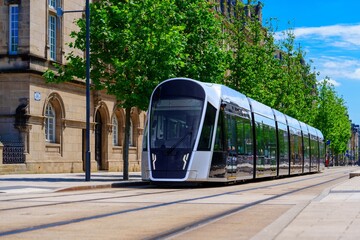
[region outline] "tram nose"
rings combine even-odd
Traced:
[[[189,150],[177,149],[169,154],[168,149],[159,149],[151,153],[151,162],[153,173],[153,178],[175,178],[177,179],[186,177],[187,167],[188,169],[188,163],[190,159],[191,153]]]

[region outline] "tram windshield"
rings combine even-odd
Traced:
[[[203,104],[203,100],[191,98],[178,97],[180,98],[164,99],[160,99],[153,101],[151,108],[150,123],[149,129],[150,137],[150,148],[155,149],[168,149],[167,153],[170,154],[175,149],[192,149],[194,146],[195,140],[198,133]]]

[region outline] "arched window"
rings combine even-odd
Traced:
[[[112,125],[113,141],[113,146],[117,146],[121,145],[119,143],[119,127],[118,120],[116,115],[114,115],[112,119]]]
[[[55,130],[56,132],[56,118],[55,111],[51,103],[48,103],[46,107],[45,114],[45,138],[47,142],[49,142],[54,143],[56,139]]]

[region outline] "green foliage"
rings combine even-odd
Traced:
[[[223,83],[257,100],[286,114],[318,128],[323,132],[326,140],[331,140],[334,153],[344,152],[349,138],[350,125],[344,100],[336,96],[335,90],[326,83],[317,87],[317,74],[310,64],[304,61],[305,55],[301,48],[295,46],[295,37],[291,29],[284,32],[284,39],[276,42],[271,25],[265,27],[252,15],[248,17],[245,6],[240,0],[225,17],[215,12],[214,5],[207,0],[110,0],[91,3],[91,79],[93,88],[106,90],[108,94],[115,95],[123,107],[128,110],[135,106],[146,110],[151,92],[158,83],[168,78],[177,76],[193,78],[201,81]],[[67,65],[55,65],[57,73],[49,70],[43,76],[50,82],[60,82],[85,78],[85,59],[71,52],[66,57]],[[68,46],[85,51],[85,19],[80,19],[76,22],[80,30],[71,34],[75,41]],[[250,0],[251,5],[256,1]]]
[[[129,107],[136,106],[142,109],[146,109],[148,105],[148,100],[154,87],[161,81],[171,77],[180,76],[188,77],[210,82],[221,81],[227,68],[226,53],[221,44],[224,38],[221,26],[221,19],[216,17],[213,7],[207,0],[193,0],[184,2],[180,0],[144,0],[124,1],[110,0],[97,2],[91,5],[90,21],[91,25],[91,59],[91,79],[93,87],[97,89],[106,89],[109,94],[115,95],[123,107]],[[85,59],[70,52],[66,57],[67,65],[55,65],[57,74],[49,70],[43,75],[49,82],[59,82],[85,78]],[[75,41],[69,45],[75,49],[85,50],[85,19],[80,19],[76,22],[81,31],[71,33]]]
[[[228,68],[228,52],[223,42],[226,36],[222,28],[223,25],[221,16],[218,16],[214,10],[214,5],[207,0],[189,0],[185,1],[181,0],[175,0],[179,14],[183,17],[178,18],[178,24],[185,27],[183,34],[187,37],[186,46],[183,53],[183,63],[177,72],[177,75],[191,78],[206,82],[221,82],[224,77],[225,72]]]
[[[350,131],[351,127],[344,100],[336,96],[335,90],[325,83],[318,89],[317,72],[311,67],[311,63],[305,63],[305,55],[301,48],[295,46],[295,37],[292,30],[288,30],[283,33],[284,38],[278,41],[274,41],[274,33],[271,27],[263,27],[256,18],[249,17],[244,10],[245,5],[240,3],[233,10],[233,14],[226,16],[228,23],[225,30],[229,33],[228,44],[232,52],[230,66],[230,73],[223,83],[250,97],[293,117],[318,128],[323,132],[325,139],[331,141],[331,149],[336,154],[345,152],[348,141],[351,135]]]
[[[316,104],[318,100],[316,72],[311,70],[311,65],[304,60],[305,55],[301,48],[295,48],[295,37],[292,31],[289,30],[283,33],[286,37],[278,43],[278,48],[281,52],[281,60],[280,58],[282,72],[279,79],[281,82],[280,88],[281,90],[278,94],[276,101],[275,107],[287,114],[302,121],[312,125],[317,112],[317,106]]]
[[[91,11],[91,63],[92,67],[91,76],[94,85],[98,88],[105,88],[109,94],[115,95],[122,103],[122,107],[129,107],[136,106],[142,109],[146,109],[148,105],[147,99],[150,95],[153,88],[161,81],[169,77],[173,77],[177,67],[183,62],[181,56],[187,39],[182,34],[184,27],[172,24],[178,19],[177,10],[172,0],[161,1],[157,0],[133,1],[102,1],[93,5]],[[82,40],[79,35],[75,42]]]
[[[105,1],[97,1],[91,5],[90,18],[91,25],[90,29],[91,69],[90,75],[92,87],[96,89],[105,89],[108,94],[116,96],[121,106],[126,109],[126,117],[123,158],[124,162],[124,178],[127,172],[130,113],[131,107],[147,109],[150,96],[153,90],[158,83],[166,79],[177,76],[194,78],[202,81],[215,82],[222,79],[227,68],[227,52],[221,44],[224,35],[221,28],[221,18],[217,18],[212,4],[205,0],[191,0],[187,1],[177,0],[109,0]],[[55,64],[56,72],[49,70],[43,75],[48,82],[61,82],[85,78],[85,59],[71,52],[66,57],[66,65]],[[85,19],[79,19],[76,23],[80,30],[71,34],[75,42],[68,44],[71,48],[85,51],[85,40],[86,32]]]
[[[338,97],[333,86],[329,84],[328,79],[325,79],[319,86],[319,112],[316,118],[316,127],[322,131],[325,140],[331,140],[330,148],[334,154],[338,154],[343,153],[346,151],[347,144],[351,136],[351,124],[349,119],[348,112],[344,100],[340,97]]]

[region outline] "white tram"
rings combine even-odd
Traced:
[[[151,97],[148,113],[147,124],[144,135],[142,159],[142,177],[143,181],[164,182],[233,182],[256,178],[273,177],[318,172],[324,167],[324,161],[325,153],[322,133],[316,129],[250,98],[223,85],[202,82],[185,78],[173,78],[160,83],[155,89]]]

